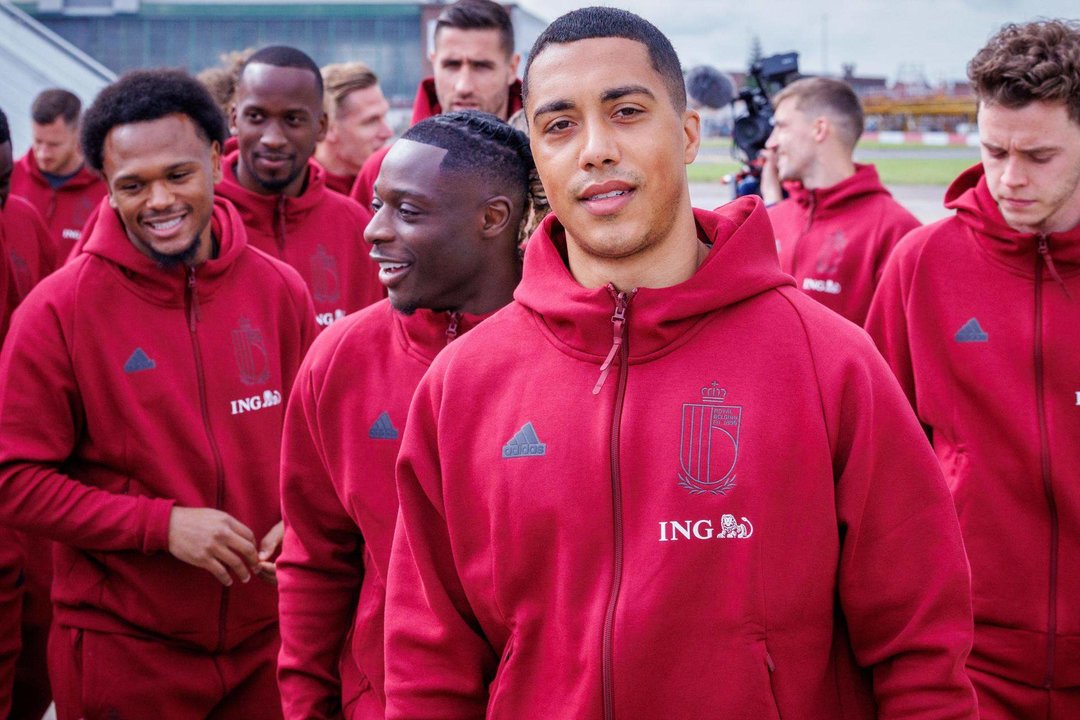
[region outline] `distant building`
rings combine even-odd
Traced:
[[[286,0],[39,0],[14,4],[116,73],[142,67],[182,67],[193,73],[218,64],[221,53],[274,44],[292,45],[306,51],[319,65],[352,60],[363,60],[375,69],[385,94],[399,105],[411,103],[418,81],[431,71],[427,59],[429,40],[441,5],[412,2],[349,0],[318,0],[294,3]],[[542,19],[510,3],[518,48],[524,54],[547,23]]]

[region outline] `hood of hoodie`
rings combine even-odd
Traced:
[[[163,268],[133,245],[117,213],[104,206],[83,249],[84,253],[96,256],[116,266],[125,279],[142,295],[158,303],[168,305],[183,305],[185,301],[185,290],[189,280],[187,267],[183,266],[167,269]],[[219,197],[215,197],[211,220],[212,233],[217,243],[217,256],[196,267],[194,272],[200,298],[209,298],[220,281],[247,246],[246,232],[239,213],[229,202]]]
[[[1051,275],[1055,271],[1064,276],[1080,272],[1080,225],[1063,232],[1043,235],[1018,231],[1009,226],[989,190],[981,162],[963,172],[949,187],[945,196],[945,207],[956,211],[957,218],[969,228],[982,247],[1016,270],[1031,275],[1034,271],[1034,258],[1037,254],[1040,238],[1046,238],[1049,254],[1046,265],[1052,265]]]
[[[642,288],[637,290],[627,309],[629,353],[633,362],[648,359],[671,348],[711,314],[777,287],[794,285],[794,280],[780,270],[772,229],[760,197],[743,197],[713,211],[693,210],[699,239],[713,247],[693,276],[681,283],[667,288]],[[552,341],[564,351],[582,354],[602,362],[612,345],[615,298],[612,288],[587,289],[574,280],[564,260],[565,234],[555,215],[548,215],[527,244],[522,279],[515,293],[515,301],[537,314]]]
[[[804,188],[800,182],[784,183],[790,198],[806,211],[813,204],[815,219],[825,219],[846,212],[849,204],[864,197],[877,194],[891,197],[889,191],[882,185],[875,166],[856,163],[853,175],[829,187],[810,190]]]
[[[423,120],[442,113],[443,109],[438,101],[433,77],[424,78],[418,87],[413,106],[413,112],[410,125],[414,125]],[[518,78],[509,87],[509,115],[512,115],[523,107],[522,94],[522,84]]]
[[[241,185],[235,173],[240,154],[238,150],[226,155],[223,161],[223,177],[214,190],[235,205],[246,226],[253,232],[279,238],[280,231],[284,230],[286,236],[297,225],[303,222],[306,216],[320,204],[326,191],[325,170],[311,158],[308,162],[308,181],[303,193],[297,197],[290,197],[283,194],[262,194],[250,191]]]
[[[74,192],[85,188],[101,181],[101,178],[84,163],[75,174],[59,189]],[[50,188],[49,182],[39,168],[32,148],[17,162],[31,179],[43,187]]]

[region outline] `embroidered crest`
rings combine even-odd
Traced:
[[[829,236],[821,248],[816,259],[815,269],[817,274],[832,275],[836,273],[843,258],[848,241],[847,237],[841,230],[837,230]]]
[[[683,403],[680,451],[681,472],[677,474],[679,480],[678,485],[694,495],[706,494],[723,495],[735,487],[735,467],[738,454],[742,406],[725,405],[727,391],[714,381],[711,385],[702,389],[701,403]]]
[[[340,286],[336,258],[327,251],[321,244],[316,247],[315,253],[311,257],[310,262],[312,282],[312,292],[314,300],[318,302],[332,302],[338,300],[340,296]]]
[[[239,320],[237,328],[232,331],[232,336],[234,355],[237,362],[241,381],[246,385],[256,385],[266,383],[270,377],[269,358],[260,329],[252,325],[249,319],[243,317]]]

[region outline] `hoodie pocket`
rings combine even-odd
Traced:
[[[495,720],[500,717],[499,709],[502,699],[506,693],[505,687],[508,671],[513,658],[516,636],[511,636],[502,655],[495,677],[489,687],[489,700],[486,715],[486,720]]]
[[[764,660],[765,670],[767,674],[767,686],[769,690],[769,699],[771,703],[772,717],[776,720],[782,720],[782,715],[780,711],[775,688],[775,678],[776,666],[767,648],[764,649]]]

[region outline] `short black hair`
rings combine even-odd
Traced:
[[[33,102],[31,109],[31,115],[33,122],[42,125],[52,124],[58,118],[62,117],[66,125],[75,125],[78,121],[81,110],[81,101],[76,95],[69,91],[57,87],[40,92]]]
[[[539,36],[532,47],[525,68],[522,93],[527,98],[529,72],[532,64],[549,44],[565,44],[593,38],[623,38],[641,43],[646,47],[653,67],[662,77],[676,110],[681,113],[687,108],[686,90],[680,61],[669,39],[653,25],[639,16],[621,9],[606,7],[587,7],[570,12],[556,19]]]
[[[310,56],[295,47],[279,45],[263,47],[251,55],[243,64],[238,75],[238,84],[242,80],[247,67],[254,64],[264,64],[276,67],[301,69],[310,71],[314,77],[321,103],[324,92],[324,84],[320,67],[314,61]]]
[[[3,110],[0,110],[0,144],[6,143],[11,141],[10,129],[7,117]]]
[[[502,5],[492,0],[457,0],[459,1],[445,7],[436,20],[434,34],[436,38],[442,28],[452,28],[464,30],[482,30],[489,29],[498,31],[501,45],[508,57],[514,53],[514,34],[510,14]]]
[[[126,73],[115,82],[102,90],[84,115],[80,140],[87,163],[100,172],[103,168],[103,150],[106,137],[113,128],[119,125],[156,120],[174,114],[186,114],[194,123],[197,131],[208,143],[217,142],[222,148],[228,135],[227,121],[213,98],[204,86],[184,71],[172,69],[137,70]]]
[[[419,122],[404,133],[402,139],[438,147],[447,151],[440,164],[440,170],[467,173],[484,179],[502,190],[514,200],[517,208],[525,210],[525,203],[529,190],[530,174],[535,168],[527,136],[491,114],[475,110],[466,110],[439,114]]]

